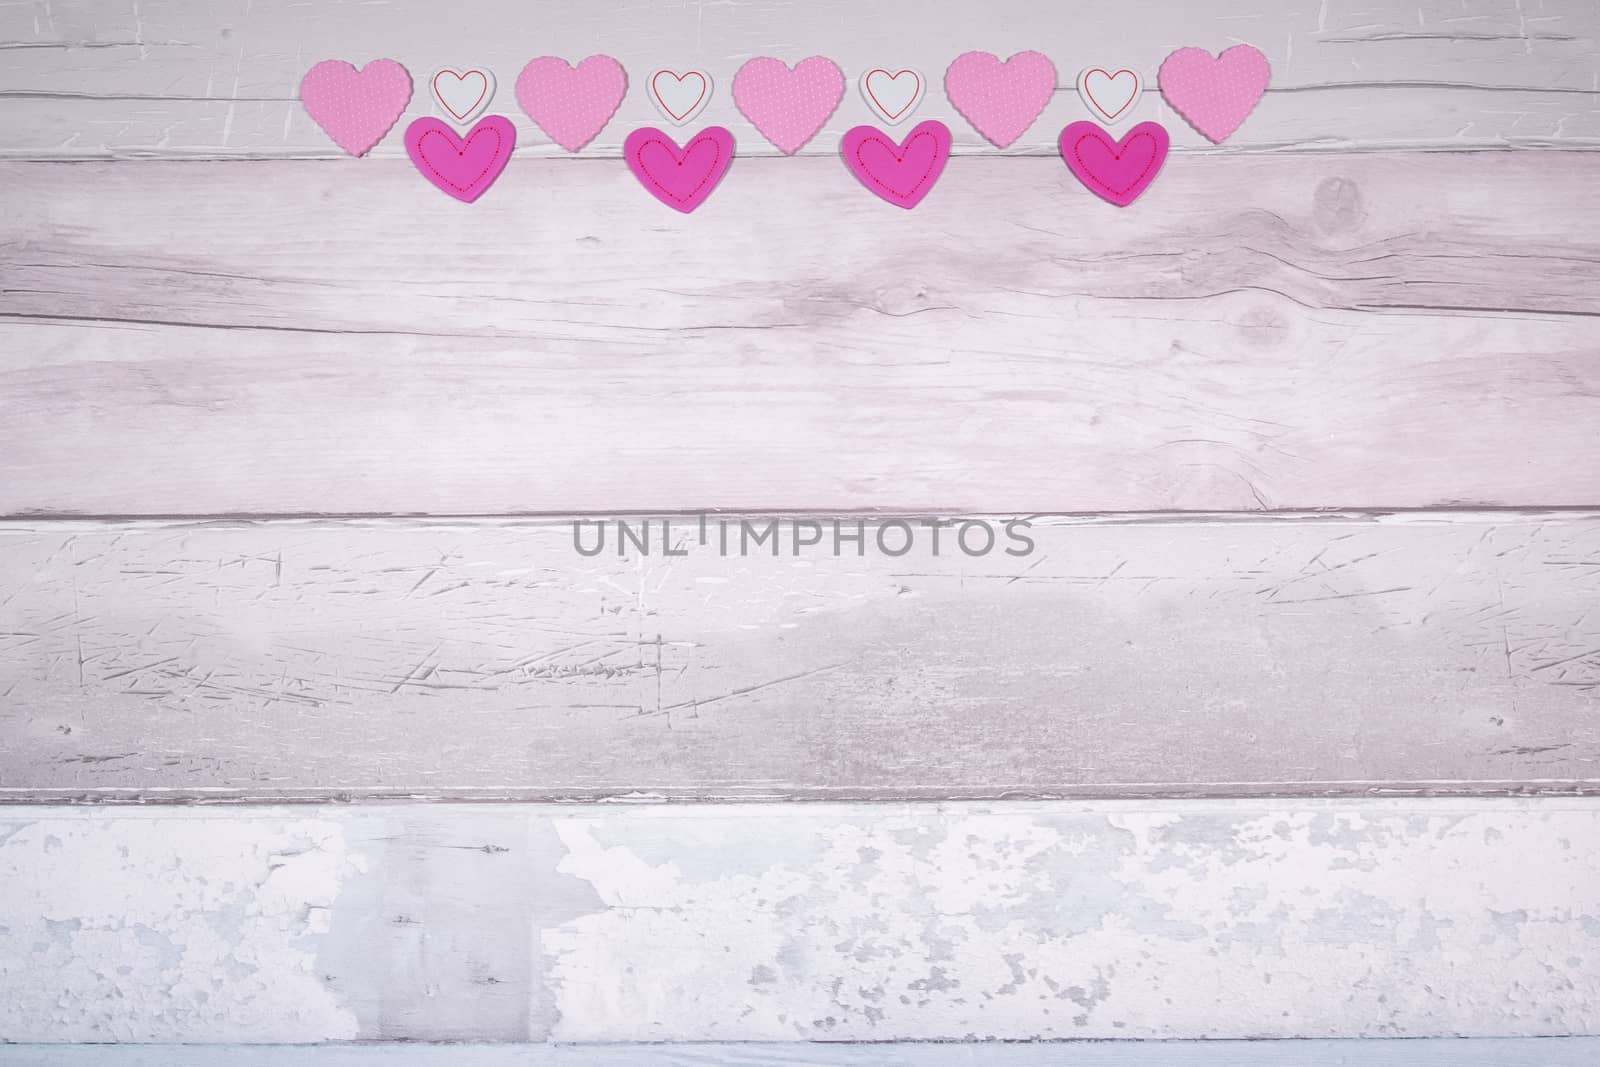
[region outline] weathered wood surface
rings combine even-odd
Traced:
[[[1575,2],[1192,4],[661,3],[363,2],[54,0],[1,6],[0,515],[475,514],[716,508],[975,512],[1600,505],[1599,186],[1600,6]],[[564,521],[13,522],[0,527],[0,800],[744,798],[1571,792],[1600,790],[1600,517],[1576,513],[1040,521],[1033,556],[765,557],[580,558]],[[1536,803],[1486,801],[534,807],[0,808],[0,1041],[659,1040],[1515,1035],[1600,1033],[1600,802],[1549,796]],[[722,85],[703,121],[730,124],[749,158],[773,152],[731,107],[730,74],[749,55],[817,52],[845,66],[916,64],[936,83],[921,114],[951,121],[962,156],[923,208],[907,216],[866,197],[832,156],[841,130],[867,117],[855,91],[801,160],[747,158],[692,220],[650,202],[613,158],[624,131],[655,121],[637,81],[653,65],[705,65]],[[1042,48],[1063,73],[1055,102],[1010,156],[1050,156],[1083,64],[1155,66],[1175,46],[1263,46],[1275,85],[1238,137],[1209,150],[1149,92],[1143,114],[1169,123],[1181,154],[1133,212],[1096,204],[1050,158],[1002,159],[952,113],[936,82],[959,50]],[[487,63],[524,144],[504,182],[470,210],[437,195],[399,160],[397,133],[368,161],[341,160],[292,97],[311,62],[386,55],[410,64]],[[605,51],[629,66],[635,89],[581,164],[561,160],[512,101],[514,73],[533,54]],[[1062,1062],[1063,1048],[519,1049],[513,1062]],[[1298,1045],[1297,1062],[1566,1064],[1592,1045]],[[1263,1064],[1287,1053],[1257,1045],[1072,1047],[1068,1063]],[[0,1063],[104,1062],[128,1049],[0,1049]],[[459,1064],[495,1050],[407,1049]],[[383,1050],[313,1049],[324,1064]]]
[[[907,556],[885,557],[868,522],[868,556],[833,556],[832,534],[795,557],[791,534],[740,558],[737,525],[724,558],[714,522],[701,546],[693,517],[674,519],[676,557],[665,557],[657,519],[648,558],[635,550],[580,557],[569,521],[10,524],[0,529],[0,790],[7,799],[254,799],[363,796],[558,798],[651,794],[679,797],[879,797],[1047,795],[1563,791],[1600,788],[1600,516],[1589,514],[1114,521],[1036,518],[1031,555],[967,557],[947,530],[937,558],[924,528]]]
[[[210,1067],[222,1061],[230,1067],[1591,1067],[1600,1056],[1600,1038],[1581,1038],[1286,1041],[958,1043],[804,1043],[483,1045],[406,1043],[402,1044],[294,1046],[76,1045],[0,1046],[0,1063],[12,1067]]]
[[[1050,160],[963,160],[917,212],[900,212],[865,195],[840,165],[820,159],[743,162],[705,210],[685,219],[649,200],[621,167],[532,161],[514,164],[502,187],[467,211],[394,162],[365,166],[357,182],[340,163],[0,165],[9,207],[0,227],[0,514],[554,513],[695,508],[1074,511],[1596,504],[1600,465],[1574,461],[1595,451],[1600,420],[1600,190],[1589,155],[1524,153],[1205,157],[1175,167],[1133,212],[1096,203]]]
[[[791,62],[818,52],[837,60],[853,84],[838,112],[805,152],[834,154],[842,130],[871,118],[852,80],[874,65],[918,66],[932,83],[920,115],[949,121],[961,151],[993,152],[950,107],[942,92],[943,69],[961,51],[1039,49],[1051,56],[1061,74],[1056,100],[1012,152],[1051,153],[1062,124],[1088,116],[1072,89],[1078,70],[1091,65],[1132,65],[1150,84],[1141,115],[1169,124],[1180,149],[1207,144],[1167,109],[1154,88],[1156,69],[1171,49],[1192,44],[1218,50],[1243,40],[1262,48],[1273,63],[1273,86],[1257,113],[1221,151],[1372,146],[1600,145],[1600,12],[1587,0],[1474,0],[1470,3],[1327,0],[1039,4],[1033,0],[933,4],[912,0],[636,4],[610,0],[561,0],[532,7],[514,0],[461,0],[444,17],[433,0],[299,4],[284,0],[147,0],[116,8],[102,0],[53,0],[1,6],[0,154],[14,158],[335,156],[339,152],[309,121],[296,100],[299,78],[318,59],[395,57],[408,65],[418,86],[409,114],[431,113],[423,79],[438,64],[479,64],[494,70],[500,87],[493,109],[517,120],[522,153],[563,154],[517,108],[512,89],[517,72],[535,54],[612,54],[627,67],[633,83],[621,111],[585,155],[615,156],[628,129],[661,122],[644,95],[643,80],[655,67],[700,65],[718,80],[718,94],[700,120],[732,128],[743,154],[776,154],[734,108],[729,89],[735,69],[753,55],[776,55]],[[375,154],[402,155],[397,129]]]
[[[1600,1034],[1600,801],[1533,801],[984,805],[306,807],[270,809],[9,809],[0,832],[0,1037],[18,1041],[556,1040],[561,1041],[1524,1036]]]

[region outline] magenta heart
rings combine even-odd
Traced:
[[[737,107],[760,133],[787,155],[792,155],[818,132],[837,107],[844,94],[845,82],[840,68],[828,58],[812,56],[791,69],[781,61],[768,57],[750,59],[736,72],[733,83],[733,96]]]
[[[1214,143],[1220,143],[1236,131],[1263,97],[1270,79],[1270,64],[1262,51],[1247,45],[1238,45],[1225,50],[1218,58],[1201,48],[1186,48],[1173,52],[1163,63],[1158,74],[1158,85],[1167,102],[1200,133]]]
[[[1163,127],[1153,122],[1143,122],[1135,126],[1117,143],[1109,133],[1094,123],[1080,120],[1069,125],[1062,131],[1059,141],[1060,152],[1067,166],[1083,185],[1103,199],[1120,207],[1128,206],[1145,191],[1160,171],[1169,149],[1169,135]]]
[[[624,142],[624,155],[631,172],[655,198],[672,208],[685,213],[691,212],[709,196],[728,169],[734,154],[734,138],[726,128],[707,127],[680,148],[668,135],[656,128],[646,127],[631,132]]]
[[[332,140],[352,156],[362,156],[382,139],[404,113],[413,91],[409,74],[401,64],[391,59],[378,59],[358,70],[350,63],[340,60],[325,60],[314,65],[304,76],[300,85],[300,96],[307,113]]]
[[[952,105],[991,143],[1004,148],[1015,142],[1039,116],[1052,97],[1056,87],[1057,73],[1051,61],[1039,52],[1018,52],[1003,63],[992,53],[973,51],[959,56],[946,71],[945,88]]]
[[[897,144],[884,132],[870,126],[858,126],[848,131],[842,140],[842,156],[848,168],[868,189],[886,201],[906,209],[913,208],[927,195],[939,178],[949,157],[951,144],[951,131],[941,122],[929,120],[921,123],[912,129],[904,141]]]
[[[616,112],[626,94],[627,76],[621,65],[610,56],[594,55],[582,60],[575,69],[562,58],[549,56],[536,58],[527,64],[516,81],[515,95],[524,112],[558,144],[570,152],[577,152],[596,137]]]
[[[475,201],[499,176],[509,160],[516,141],[515,126],[503,116],[493,115],[482,118],[462,139],[444,122],[432,117],[419,118],[409,125],[404,138],[407,151],[416,168],[435,186],[458,200],[469,203]]]

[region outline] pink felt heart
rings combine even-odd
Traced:
[[[1220,143],[1236,131],[1262,98],[1270,78],[1270,63],[1261,51],[1248,45],[1236,45],[1215,57],[1201,48],[1183,48],[1167,56],[1158,73],[1159,88],[1168,103],[1200,133],[1214,143]]]
[[[340,147],[353,156],[363,156],[382,139],[404,113],[413,91],[409,74],[401,64],[391,59],[378,59],[358,70],[350,63],[340,60],[326,60],[318,63],[307,72],[300,85],[300,97],[308,114]]]
[[[470,203],[477,199],[498,177],[510,159],[516,138],[515,126],[503,116],[493,115],[482,118],[462,139],[444,122],[432,117],[419,118],[408,126],[404,138],[407,152],[417,169],[435,186],[458,200]]]
[[[559,145],[572,153],[580,150],[597,136],[618,109],[626,93],[627,77],[621,65],[610,56],[594,55],[582,60],[575,69],[559,57],[539,57],[529,62],[518,77],[514,93],[524,112]]]
[[[1117,143],[1105,129],[1091,122],[1079,121],[1069,125],[1062,131],[1059,141],[1060,152],[1070,171],[1092,192],[1116,206],[1125,207],[1138,198],[1157,176],[1168,153],[1169,137],[1164,127],[1152,122],[1144,122],[1135,126]]]
[[[1057,78],[1056,69],[1048,58],[1035,51],[1019,52],[1003,62],[991,53],[973,51],[959,56],[946,71],[945,88],[952,105],[991,143],[1004,148],[1015,142],[1040,115],[1055,91]]]
[[[733,89],[735,104],[758,131],[787,155],[792,155],[816,134],[838,106],[845,89],[844,77],[839,67],[826,57],[812,56],[791,69],[779,60],[765,56],[749,60],[734,74]]]
[[[681,148],[663,131],[649,126],[631,132],[624,142],[624,155],[629,168],[642,185],[659,201],[681,212],[692,212],[709,196],[728,169],[734,154],[734,140],[730,131],[721,127],[710,127],[701,131]]]
[[[914,208],[928,193],[941,175],[950,154],[951,132],[944,123],[930,120],[921,123],[912,129],[904,141],[897,144],[884,132],[872,126],[858,126],[845,133],[842,144],[842,156],[848,168],[868,189],[886,201],[906,209]]]

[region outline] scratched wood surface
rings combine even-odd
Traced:
[[[1600,514],[1508,515],[1127,521],[1036,518],[1030,555],[1000,533],[994,553],[970,558],[947,530],[935,556],[929,528],[895,558],[905,531],[865,525],[869,555],[833,555],[833,530],[797,555],[791,531],[755,545],[735,526],[724,556],[715,519],[701,541],[694,518],[676,517],[670,558],[656,519],[648,556],[610,531],[603,555],[579,556],[570,522],[12,523],[0,530],[0,796],[16,799],[252,799],[378,796],[550,798],[642,794],[678,797],[899,797],[1202,793],[1549,792],[1600,789]]]
[[[12,209],[0,222],[0,514],[485,513],[731,508],[1078,511],[1593,504],[1600,501],[1600,465],[1573,461],[1594,451],[1600,418],[1600,196],[1591,153],[1510,153],[1204,157],[1179,164],[1133,213],[1095,203],[1051,160],[965,160],[918,212],[904,213],[865,196],[838,164],[822,160],[749,160],[703,210],[685,219],[644,197],[621,165],[527,161],[468,211],[394,161],[351,170],[336,162],[0,165]],[[792,209],[768,211],[775,189]]]
[[[1029,804],[626,806],[433,805],[232,809],[37,808],[0,811],[0,1035],[15,1041],[561,1040],[565,1041],[1534,1036],[1596,1033],[1600,1020],[1600,800],[1448,801]]]
[[[542,1045],[390,1044],[308,1046],[60,1045],[0,1046],[0,1062],[10,1067],[209,1067],[223,1059],[231,1067],[1041,1067],[1307,1067],[1590,1067],[1600,1055],[1600,1038],[1512,1039],[1302,1040],[1275,1041],[959,1043],[763,1043],[607,1045],[583,1044]]]
[[[584,155],[615,156],[628,129],[661,121],[643,96],[643,78],[656,67],[701,66],[720,88],[700,121],[728,125],[745,154],[776,154],[734,107],[728,90],[737,66],[754,55],[776,55],[792,62],[819,52],[834,59],[851,79],[875,65],[917,66],[932,86],[920,114],[950,122],[959,150],[989,151],[940,92],[944,68],[963,50],[1041,50],[1053,59],[1061,76],[1055,101],[1012,153],[1050,153],[1063,123],[1088,116],[1072,90],[1078,70],[1091,65],[1133,66],[1151,83],[1141,114],[1170,124],[1180,149],[1207,144],[1167,110],[1154,89],[1154,73],[1169,51],[1188,44],[1219,50],[1242,40],[1263,49],[1273,64],[1273,85],[1257,114],[1222,151],[1412,146],[1600,145],[1600,14],[1589,0],[1426,0],[1306,0],[1039,4],[1031,0],[1001,0],[980,4],[844,0],[626,3],[621,0],[547,0],[534,8],[517,0],[461,0],[444,17],[433,0],[299,4],[284,0],[138,0],[54,0],[0,6],[0,97],[6,107],[0,153],[24,158],[167,157],[271,158],[338,155],[296,103],[298,80],[311,63],[333,56],[360,63],[386,55],[407,64],[419,86],[434,66],[477,64],[494,71],[500,87],[492,109],[516,119],[523,153],[565,156],[519,111],[511,91],[517,73],[536,54],[559,54],[571,60],[599,51],[619,58],[631,76],[632,88],[617,116]],[[842,130],[871,118],[853,87],[836,114],[805,152],[833,154]],[[398,130],[376,152],[400,155]],[[428,114],[429,102],[419,93],[410,114]]]

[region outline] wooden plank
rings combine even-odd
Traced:
[[[1600,1055],[1600,1038],[1292,1041],[956,1043],[787,1043],[544,1045],[391,1044],[298,1046],[86,1045],[0,1046],[0,1062],[15,1067],[209,1067],[222,1059],[232,1067],[636,1067],[1045,1067],[1315,1067],[1590,1067]]]
[[[1600,466],[1572,461],[1593,451],[1600,412],[1600,322],[1591,281],[1600,265],[1600,193],[1583,153],[1205,158],[1187,161],[1130,213],[1096,203],[1047,160],[965,160],[918,212],[901,213],[863,194],[836,162],[749,160],[692,219],[661,209],[619,169],[532,161],[515,165],[503,189],[465,211],[396,164],[373,163],[355,183],[338,164],[14,164],[0,168],[13,209],[0,223],[0,514],[560,513],[699,508],[981,512],[1455,506],[1589,506],[1600,500]]]
[[[1531,10],[1517,0],[1263,3],[1259,0],[1145,3],[1132,19],[1122,3],[1040,5],[1029,0],[1000,0],[982,5],[894,0],[863,6],[850,0],[632,5],[626,7],[573,0],[543,2],[534,20],[517,0],[464,0],[445,21],[430,0],[296,4],[288,0],[150,0],[114,10],[98,0],[53,0],[52,4],[0,6],[0,48],[5,54],[0,151],[13,158],[174,157],[331,157],[338,152],[313,126],[294,99],[301,75],[318,58],[392,56],[408,64],[419,83],[434,66],[450,62],[483,64],[496,72],[501,90],[494,108],[517,119],[523,153],[559,153],[517,107],[511,91],[516,74],[533,54],[554,53],[573,59],[601,50],[623,61],[635,83],[617,117],[585,155],[616,156],[626,130],[660,122],[640,88],[648,70],[699,65],[711,72],[721,88],[702,120],[728,125],[746,154],[776,153],[734,108],[728,89],[737,66],[753,55],[774,54],[793,61],[819,52],[834,58],[851,78],[879,63],[920,67],[934,84],[920,114],[949,121],[962,150],[991,151],[950,107],[940,88],[944,68],[963,49],[1044,50],[1062,74],[1055,100],[1015,152],[1050,152],[1061,125],[1088,116],[1072,90],[1077,70],[1093,63],[1129,64],[1143,71],[1152,86],[1142,111],[1170,126],[1180,150],[1206,144],[1167,109],[1152,85],[1160,62],[1174,47],[1251,42],[1273,61],[1273,90],[1225,151],[1364,145],[1497,146],[1507,144],[1600,145],[1600,13],[1582,0],[1548,0]],[[872,118],[853,89],[807,153],[833,154],[843,129]],[[376,153],[401,155],[397,132]],[[430,102],[419,94],[410,113],[427,114]]]
[[[694,517],[671,518],[676,556],[665,556],[659,518],[650,522],[650,554],[619,550],[615,526],[601,556],[579,556],[567,520],[426,522],[12,523],[0,530],[0,795],[11,800],[324,798],[849,797],[1560,792],[1600,789],[1600,515],[1439,515],[1110,520],[1035,517],[1029,554],[999,526],[992,553],[968,557],[948,529],[935,556],[929,527],[916,527],[911,552],[895,558],[907,531],[856,517],[837,520],[842,538],[865,522],[865,555],[824,525],[821,545],[794,553],[795,527],[752,549],[734,519],[726,557],[714,518],[701,545]]]
[[[342,806],[264,809],[8,809],[0,828],[0,1036],[8,1040],[241,1042],[355,1040],[715,1041],[1595,1036],[1600,1026],[1600,801],[1501,801],[703,806]]]

